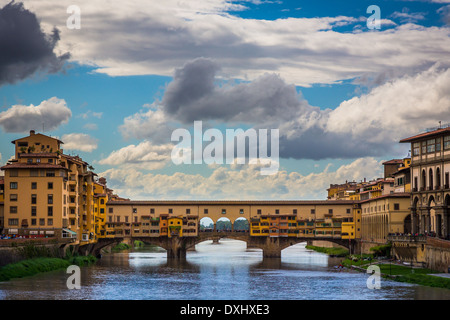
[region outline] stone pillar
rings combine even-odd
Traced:
[[[437,218],[438,216],[441,218],[436,219],[436,235],[439,237],[445,237],[444,227],[444,223],[445,209],[442,207],[435,207],[435,214]],[[439,226],[438,224],[439,222]]]
[[[186,259],[186,246],[183,240],[183,238],[175,237],[176,238],[172,238],[168,239],[166,248],[167,252],[167,259],[176,259],[180,260],[182,259]]]
[[[413,208],[412,210],[411,208],[411,233],[413,234],[418,233],[417,226],[418,228],[418,220],[417,222],[418,217],[417,213],[417,209]]]
[[[267,237],[264,245],[262,249],[263,249],[263,258],[281,258],[281,252],[280,239],[278,238],[273,238]]]

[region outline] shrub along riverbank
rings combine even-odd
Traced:
[[[90,265],[96,262],[98,260],[93,256],[73,256],[75,257],[61,258],[41,257],[24,260],[0,267],[0,281],[6,281],[15,278],[20,278],[37,274],[42,272],[46,272],[66,268],[71,265],[86,266]]]
[[[425,268],[420,268],[388,263],[383,263],[376,258],[382,256],[386,258],[390,256],[390,245],[374,247],[371,251],[375,254],[352,255],[348,255],[348,251],[342,248],[328,248],[309,246],[305,248],[331,255],[339,251],[334,249],[342,249],[340,256],[346,258],[342,261],[342,265],[347,268],[365,272],[370,264],[375,264],[380,268],[381,276],[395,281],[421,285],[426,286],[450,289],[450,278],[439,277],[431,274],[438,274],[438,272]],[[343,254],[345,250],[347,254]]]
[[[93,255],[85,256],[81,256],[68,254],[64,257],[60,257],[58,248],[51,248],[44,246],[37,246],[31,243],[16,249],[17,254],[21,257],[22,260],[12,263],[0,267],[0,281],[6,281],[15,278],[20,278],[37,274],[42,272],[46,272],[66,268],[71,265],[86,266],[93,264],[98,260]]]

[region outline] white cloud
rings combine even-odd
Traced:
[[[68,122],[72,114],[70,109],[68,108],[65,100],[54,97],[43,101],[37,106],[32,105],[27,106],[23,105],[14,105],[7,110],[0,113],[0,124],[5,132],[26,132],[32,129],[40,128],[44,125],[46,131],[54,130],[59,126]]]
[[[230,9],[238,10],[245,8],[223,0],[181,2],[177,0],[137,2],[101,1],[79,1],[82,17],[81,29],[75,32],[66,28],[66,15],[62,14],[70,3],[66,1],[25,1],[25,6],[36,12],[48,30],[57,26],[61,31],[61,39],[58,43],[58,49],[62,52],[71,52],[72,61],[97,67],[96,71],[113,76],[150,74],[171,75],[174,68],[180,66],[187,60],[202,56],[216,59],[223,67],[224,76],[252,80],[267,72],[278,73],[290,83],[306,86],[316,83],[334,83],[340,80],[357,77],[367,73],[375,73],[388,69],[420,69],[437,61],[450,64],[450,32],[449,28],[423,27],[410,23],[374,32],[341,33],[334,31],[334,27],[345,25],[359,25],[365,31],[365,17],[348,17],[292,18],[272,20],[243,19],[226,13]]]
[[[66,150],[76,150],[84,152],[91,152],[97,149],[98,145],[98,140],[92,137],[87,134],[79,133],[72,133],[63,135],[61,139],[64,143],[63,148]]]
[[[109,156],[97,162],[102,165],[110,165],[124,167],[130,167],[146,169],[148,170],[159,169],[165,166],[169,162],[171,153],[173,146],[172,144],[159,145],[155,145],[148,141],[144,141],[137,145],[130,145],[112,152]]]
[[[380,176],[382,172],[381,162],[369,157],[355,160],[347,165],[343,165],[335,171],[330,170],[333,165],[329,164],[322,172],[303,175],[296,172],[287,173],[286,171],[279,171],[276,175],[262,176],[258,166],[247,165],[239,166],[212,166],[213,171],[208,177],[197,174],[189,174],[178,172],[172,175],[150,173],[146,174],[136,168],[112,168],[100,174],[107,178],[110,186],[120,195],[134,199],[233,199],[241,200],[250,199],[326,199],[326,191],[330,183],[342,183],[346,180],[354,180],[359,181],[365,178],[371,179]]]
[[[96,118],[101,119],[103,115],[103,112],[96,112],[89,110],[88,111],[84,113],[79,115],[80,118],[87,120],[87,119]]]

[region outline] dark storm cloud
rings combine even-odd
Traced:
[[[16,3],[13,1],[0,9],[0,85],[8,84],[13,84],[30,76],[37,71],[44,71],[50,73],[58,72],[62,67],[65,61],[70,57],[69,53],[60,56],[56,56],[53,50],[57,42],[60,40],[59,31],[55,28],[51,34],[44,34],[42,30],[35,14],[24,8],[22,3]]]
[[[277,123],[284,120],[290,120],[293,116],[297,116],[311,108],[301,97],[297,92],[295,86],[287,84],[276,74],[265,74],[249,83],[218,83],[216,77],[220,68],[213,60],[203,58],[199,58],[185,64],[182,68],[176,70],[173,81],[168,85],[161,103],[166,114],[172,118],[185,123],[191,123],[197,120],[211,120],[254,123],[259,124]]]

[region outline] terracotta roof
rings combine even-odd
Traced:
[[[359,203],[364,203],[369,202],[373,200],[377,200],[387,198],[409,198],[411,194],[409,193],[390,193],[392,194],[388,194],[373,198],[365,200],[360,200]]]
[[[403,160],[401,159],[393,159],[382,163],[383,165],[388,164],[402,164],[403,162]]]
[[[450,127],[445,127],[447,128],[443,128],[428,132],[426,132],[407,138],[400,140],[400,143],[403,143],[410,142],[424,138],[426,138],[430,137],[444,133],[450,133]]]
[[[70,170],[60,165],[59,165],[43,163],[35,163],[31,164],[25,163],[14,163],[12,164],[8,164],[0,168],[1,170],[10,169],[59,169]]]
[[[35,133],[35,135],[39,135],[44,136],[49,138],[54,139],[63,144],[64,144],[64,142],[56,138],[49,136],[39,133]],[[14,144],[15,144],[16,141],[25,139],[30,137],[32,135],[28,136],[22,138],[16,139],[12,141],[10,142]]]

